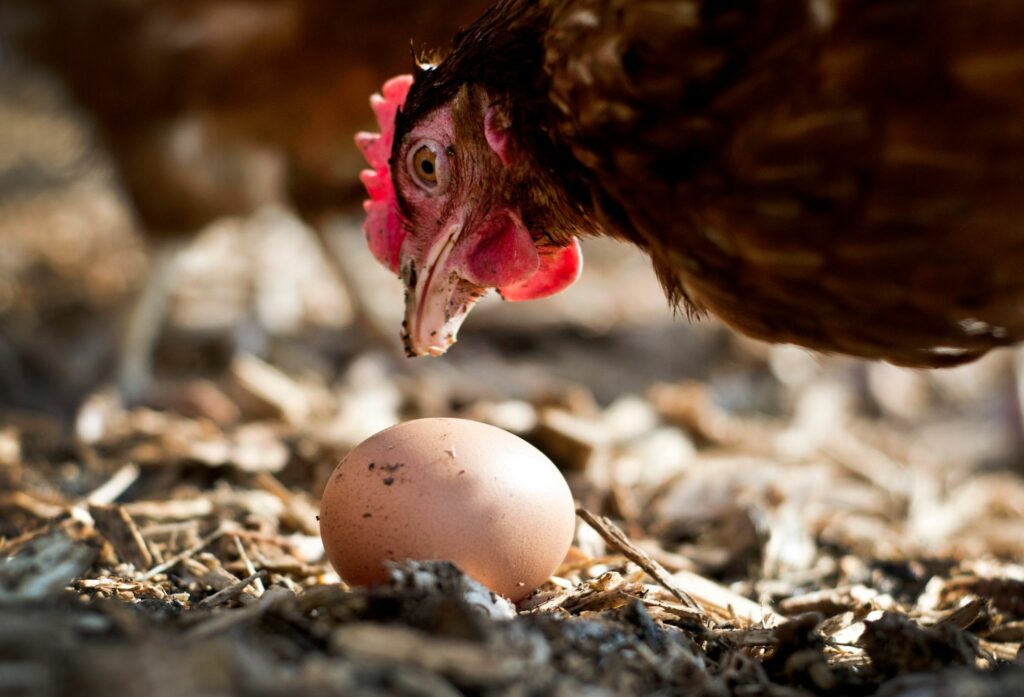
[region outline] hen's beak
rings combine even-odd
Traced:
[[[401,272],[407,288],[403,341],[408,356],[441,355],[455,342],[457,333],[467,314],[488,289],[496,288],[503,298],[510,301],[521,301],[545,297],[557,293],[572,284],[578,277],[582,262],[578,243],[574,240],[563,246],[537,247],[532,236],[516,213],[501,209],[466,230],[465,216],[449,223],[426,249],[412,237],[407,237],[401,249]]]
[[[485,290],[463,279],[454,268],[452,254],[463,231],[463,223],[457,222],[448,226],[427,251],[419,263],[412,254],[406,257],[401,272],[406,284],[406,307],[402,338],[408,356],[441,356],[456,340],[457,333],[464,319]]]

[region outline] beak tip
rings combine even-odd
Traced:
[[[447,335],[444,344],[436,341],[415,342],[412,333],[403,333],[402,338],[402,342],[405,353],[407,357],[412,358],[428,356],[431,357],[438,357],[444,355],[447,351],[456,341],[454,334]]]

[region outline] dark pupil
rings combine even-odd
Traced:
[[[427,175],[432,175],[434,172],[434,164],[430,160],[424,159],[420,164],[422,172]]]

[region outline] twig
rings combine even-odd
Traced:
[[[89,505],[89,511],[100,533],[110,542],[121,561],[130,563],[138,570],[151,568],[153,559],[145,539],[132,518],[122,505]]]
[[[706,617],[706,614],[700,609],[695,610],[688,607],[684,607],[665,601],[635,595],[626,591],[619,591],[623,596],[638,601],[649,607],[655,607],[682,619],[693,620],[698,622]]]
[[[200,540],[197,544],[170,558],[147,571],[142,577],[143,580],[147,580],[160,573],[164,572],[183,560],[189,558],[200,551],[204,548],[224,535],[227,531],[226,527],[222,526],[208,536]]]
[[[265,570],[260,570],[239,581],[215,593],[199,602],[196,607],[204,609],[212,608],[229,602],[243,593],[248,586],[258,583],[262,586],[262,581],[269,573]]]
[[[756,602],[729,589],[722,585],[693,572],[679,571],[672,575],[672,581],[678,588],[682,589],[692,597],[699,598],[703,610],[714,617],[722,617],[734,620],[738,619],[751,624],[762,625],[770,627],[785,623],[787,619]]]
[[[631,561],[635,563],[685,605],[695,610],[703,612],[703,608],[688,594],[676,585],[668,571],[646,553],[631,542],[627,537],[624,532],[608,519],[602,516],[598,516],[581,507],[575,512],[609,544],[618,549]]]
[[[140,474],[140,468],[134,463],[128,463],[122,467],[103,484],[84,497],[83,503],[90,505],[100,505],[111,504],[137,480]]]
[[[238,535],[233,535],[234,542],[240,557],[250,577],[257,575],[255,567],[248,556],[242,543]],[[258,595],[262,595],[265,589],[261,580],[257,577],[253,583]]]

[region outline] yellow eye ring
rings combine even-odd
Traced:
[[[434,196],[439,195],[447,189],[449,178],[449,160],[444,148],[441,144],[432,140],[426,139],[415,143],[407,152],[406,159],[406,168],[409,176],[413,179],[414,183],[430,195]]]
[[[437,171],[437,157],[433,150],[427,145],[422,145],[415,152],[412,159],[415,176],[422,182],[430,187],[436,186],[438,180]]]

